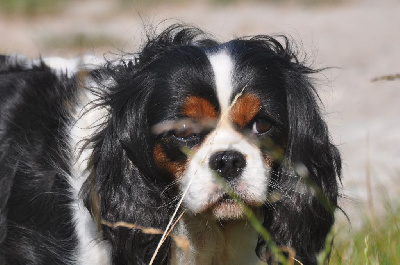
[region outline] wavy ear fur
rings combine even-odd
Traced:
[[[101,91],[95,91],[101,98],[96,107],[108,110],[108,119],[88,143],[94,150],[90,161],[92,173],[83,187],[82,192],[86,207],[90,210],[96,219],[101,219],[111,222],[123,221],[146,227],[165,229],[175,206],[168,203],[172,201],[168,193],[163,191],[166,181],[156,169],[153,163],[150,129],[147,118],[148,110],[157,106],[148,106],[156,77],[152,75],[155,63],[164,52],[177,47],[192,44],[202,32],[195,28],[184,28],[175,24],[156,37],[149,37],[148,42],[136,59],[128,64],[115,66],[111,63],[103,70],[93,74],[94,80],[98,74],[103,81],[105,76],[114,83],[107,87],[102,86],[102,81],[98,81]],[[111,242],[113,251],[113,264],[148,264],[156,248],[161,236],[144,234],[137,230],[130,230],[123,228],[113,229],[103,225],[102,230],[104,238]],[[167,239],[158,253],[154,264],[167,264],[169,259],[169,240]],[[93,199],[98,199],[99,207]],[[97,206],[100,216],[96,216]]]
[[[317,264],[316,255],[323,249],[326,237],[329,232],[334,221],[334,211],[337,207],[338,189],[338,181],[341,175],[341,161],[339,152],[335,146],[331,143],[327,127],[321,116],[320,109],[318,102],[319,98],[308,76],[319,71],[306,66],[298,60],[287,38],[284,38],[285,46],[276,41],[266,40],[258,37],[257,41],[266,42],[269,49],[274,50],[284,66],[282,81],[286,89],[287,107],[289,125],[288,140],[285,157],[280,167],[278,176],[273,176],[272,182],[277,186],[283,197],[270,209],[266,210],[264,225],[272,235],[279,246],[287,246],[296,250],[296,258],[305,264]],[[265,243],[261,238],[257,247],[259,255]]]
[[[122,69],[108,69],[112,79],[115,81],[115,85],[107,88],[107,93],[98,107],[103,107],[109,111],[107,120],[91,140],[93,151],[90,163],[92,167],[91,177],[86,181],[82,191],[86,207],[91,210],[92,214],[97,215],[95,207],[99,207],[99,216],[93,216],[109,222],[122,221],[142,226],[163,229],[167,226],[169,213],[167,208],[166,198],[162,197],[162,187],[156,179],[157,175],[152,173],[151,152],[148,145],[148,130],[145,113],[147,99],[150,92],[149,84],[143,84],[136,70]],[[152,235],[144,234],[135,229],[118,228],[114,229],[103,225],[102,230],[104,238],[110,241],[112,246],[114,264],[148,264],[160,239],[160,235]],[[169,243],[167,242],[157,256],[156,264],[166,264]],[[98,202],[93,202],[93,198],[98,198]],[[140,146],[140,150],[134,148]]]

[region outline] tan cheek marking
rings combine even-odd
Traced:
[[[205,119],[216,119],[218,115],[218,114],[213,105],[207,100],[201,97],[193,96],[191,96],[186,99],[182,109],[183,114],[196,120]]]
[[[161,169],[165,170],[170,173],[176,178],[180,178],[181,175],[184,170],[184,164],[186,163],[175,162],[171,161],[164,152],[163,147],[159,144],[157,144],[154,149],[153,154],[154,160],[157,166]]]
[[[236,103],[232,107],[229,114],[230,114],[230,119],[231,119],[233,123],[240,127],[245,127],[256,115],[259,111],[261,106],[261,102],[259,98],[256,96],[252,94],[247,93],[239,97]]]

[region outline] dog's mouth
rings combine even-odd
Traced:
[[[211,205],[210,209],[212,212],[213,216],[220,220],[231,219],[240,219],[244,217],[243,215],[244,215],[242,208],[231,196],[227,194],[223,194],[216,202]]]
[[[214,217],[219,220],[234,220],[241,219],[245,218],[243,208],[239,202],[231,197],[228,193],[224,193],[217,199],[212,203],[210,204],[208,208],[211,212]],[[254,208],[260,205],[253,201],[244,199],[239,196],[239,200],[245,205],[250,208]]]

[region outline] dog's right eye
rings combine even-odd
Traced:
[[[181,124],[179,128],[177,128],[173,131],[173,135],[177,138],[184,140],[192,137],[196,135],[196,133],[193,127],[187,124],[183,123],[184,124]]]
[[[173,136],[179,140],[184,141],[196,138],[199,134],[201,134],[203,130],[203,126],[199,123],[193,120],[189,119],[181,119],[174,123],[174,125],[171,131],[170,132]]]

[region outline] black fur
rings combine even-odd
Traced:
[[[160,121],[180,118],[177,110],[186,96],[199,95],[218,105],[215,94],[211,69],[205,54],[225,47],[233,54],[239,66],[235,70],[235,85],[238,90],[246,85],[261,98],[266,111],[270,112],[278,129],[270,137],[278,146],[284,146],[284,157],[276,161],[270,191],[278,190],[284,194],[273,206],[265,206],[264,225],[278,245],[296,249],[296,258],[305,264],[316,264],[316,253],[322,250],[326,237],[334,221],[334,211],[337,206],[338,188],[341,172],[340,153],[330,141],[327,127],[321,116],[317,94],[309,76],[317,72],[298,60],[296,53],[287,38],[281,37],[284,44],[269,36],[236,39],[226,43],[220,44],[196,28],[175,25],[156,36],[149,36],[135,63],[108,64],[92,73],[92,78],[98,81],[99,88],[91,88],[100,98],[95,107],[107,109],[107,120],[86,144],[94,149],[89,164],[90,176],[82,188],[82,199],[96,221],[101,219],[112,222],[125,221],[146,227],[165,228],[175,207],[176,189],[165,189],[171,182],[171,176],[157,168],[153,160],[153,148],[159,137],[151,133],[151,128]],[[67,145],[68,125],[72,123],[69,112],[76,103],[75,95],[78,84],[75,79],[57,79],[45,65],[28,70],[10,69],[3,65],[0,69],[0,192],[0,263],[11,264],[72,264],[76,241],[68,205],[71,201],[65,176],[71,171],[71,151]],[[112,259],[114,264],[148,264],[161,236],[144,234],[138,230],[115,229],[102,225],[102,236],[112,244]],[[170,243],[167,239],[153,264],[168,264],[170,257]],[[256,251],[261,258],[268,244],[260,237]],[[111,78],[116,82],[112,86],[104,85],[104,78]]]
[[[16,67],[8,69],[3,63],[0,74],[0,251],[0,264],[70,264],[73,259],[72,255],[76,245],[73,226],[71,222],[72,214],[68,206],[71,202],[68,190],[69,186],[64,175],[69,173],[71,155],[67,142],[68,135],[67,130],[71,117],[64,107],[74,105],[76,85],[74,80],[63,79],[59,80],[44,64],[29,70],[23,70]]]

